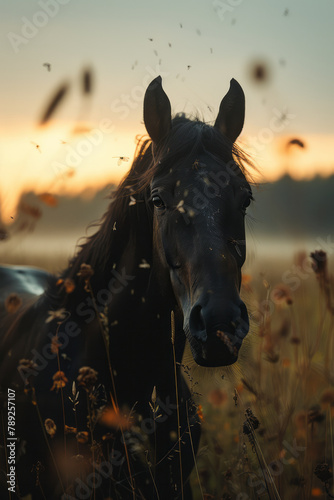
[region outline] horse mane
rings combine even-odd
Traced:
[[[249,156],[238,146],[225,137],[215,128],[197,118],[193,119],[188,118],[182,113],[173,117],[171,130],[167,141],[162,147],[153,149],[151,140],[145,136],[137,137],[137,144],[133,161],[129,171],[111,196],[111,201],[107,210],[97,225],[99,229],[81,245],[77,254],[72,260],[69,268],[64,275],[74,279],[82,263],[90,264],[93,269],[104,269],[110,262],[117,263],[120,259],[123,253],[125,245],[131,242],[134,246],[138,235],[143,242],[146,238],[147,246],[152,247],[152,237],[153,211],[149,202],[149,186],[156,173],[168,173],[171,165],[177,164],[181,160],[186,164],[187,160],[204,151],[216,160],[226,162],[234,162],[236,175],[243,176],[250,182],[250,178],[247,167],[255,168]],[[147,247],[147,255],[150,253]]]

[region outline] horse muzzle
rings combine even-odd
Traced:
[[[249,322],[247,310],[245,305],[240,298],[236,301],[223,304],[216,300],[209,301],[206,305],[202,305],[200,300],[195,303],[192,308],[189,317],[189,327],[185,328],[195,362],[202,366],[212,367],[227,366],[236,362],[238,357],[238,353],[244,338],[247,334],[249,330]]]

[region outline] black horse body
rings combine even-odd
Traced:
[[[29,493],[35,498],[133,498],[191,498],[189,480],[200,435],[200,422],[180,366],[187,337],[196,363],[206,366],[222,366],[235,362],[243,338],[248,330],[247,310],[239,297],[241,269],[245,256],[244,213],[251,197],[250,187],[236,158],[238,151],[234,145],[244,123],[244,97],[240,85],[232,79],[230,90],[223,100],[214,128],[178,115],[171,121],[169,101],[161,86],[161,79],[157,78],[148,86],[144,103],[144,121],[151,139],[140,144],[130,171],[117,190],[97,232],[87,241],[59,280],[40,271],[6,267],[0,268],[0,366],[2,401],[6,405],[8,387],[16,390],[17,488],[22,496]],[[85,391],[81,390],[76,415],[71,409],[71,385],[84,365],[98,371],[97,385],[114,408],[135,408],[137,427],[117,433],[95,461],[95,477],[88,481],[87,476],[93,471],[92,459],[72,439],[64,440],[64,424],[78,428],[77,432],[87,430]],[[65,443],[67,459],[72,455],[85,455],[87,475],[76,477],[69,485],[64,451]],[[4,308],[4,301],[10,292],[16,292],[24,302],[16,313],[10,315]],[[57,393],[51,390],[54,374],[60,369],[67,378],[66,386]],[[56,438],[51,439],[41,429],[46,418],[52,418],[57,426]],[[85,283],[82,274],[82,264],[89,264],[95,273]],[[34,366],[19,372],[17,368],[22,358],[34,361]],[[63,309],[67,310],[63,316],[46,323],[51,311]],[[56,333],[60,345],[58,356],[50,347]],[[70,294],[64,285],[66,279],[72,279],[76,287]],[[106,430],[102,425],[93,430],[98,441]],[[140,457],[133,445],[139,443],[145,455]],[[53,458],[46,444],[46,436],[53,453]],[[174,314],[175,333],[171,319],[171,310]],[[154,414],[151,409],[158,405],[160,409]],[[171,335],[175,340],[175,360]]]

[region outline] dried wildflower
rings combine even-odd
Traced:
[[[53,310],[48,311],[48,317],[45,321],[45,323],[49,323],[54,320],[59,320],[59,322],[63,321],[66,317],[67,313],[65,309],[66,308],[60,308],[62,309],[51,311]]]
[[[71,402],[73,405],[73,411],[76,412],[76,407],[79,403],[79,393],[76,389],[76,386],[75,381],[73,381],[72,386],[72,398],[69,396],[68,398]]]
[[[334,315],[334,307],[332,304],[331,297],[330,278],[328,274],[327,261],[327,253],[321,250],[311,253],[312,262],[312,266],[318,280],[321,291],[323,292],[325,296],[327,309]]]
[[[275,304],[279,305],[286,304],[290,305],[294,302],[291,296],[291,291],[289,287],[287,285],[283,284],[277,284],[273,289],[271,293],[271,297]]]
[[[63,371],[57,371],[53,376],[53,385],[51,389],[50,388],[51,391],[56,389],[57,391],[62,388],[64,388],[68,380]]]
[[[10,314],[14,313],[20,308],[22,304],[22,300],[21,299],[17,293],[10,293],[6,299],[5,302],[5,307],[8,313]]]
[[[250,408],[247,408],[245,413],[246,417],[246,420],[243,425],[243,433],[247,435],[251,434],[251,433],[259,427],[260,423],[256,416],[253,413]]]
[[[327,270],[327,254],[326,252],[321,250],[317,250],[317,251],[311,253],[310,256],[312,260],[312,267],[318,279],[322,278],[320,277],[326,278],[328,277]]]
[[[142,259],[142,261],[139,265],[138,267],[144,269],[149,269],[151,267],[149,263],[144,259]]]
[[[52,438],[54,437],[56,433],[57,427],[55,423],[52,419],[49,418],[45,420],[44,424],[46,431],[50,436]]]
[[[65,425],[65,434],[77,434],[77,428],[72,427]]]
[[[21,377],[24,379],[25,385],[29,385],[27,384],[32,381],[31,380],[32,376],[36,376],[38,373],[38,367],[36,363],[35,364],[32,360],[24,359],[20,359],[19,363],[17,368],[20,373]]]
[[[94,271],[91,266],[91,265],[84,263],[82,263],[80,267],[80,271],[76,275],[86,280],[88,280],[94,275]]]
[[[151,398],[152,403],[155,404],[156,402],[157,397],[156,390],[156,386],[154,386],[153,389],[152,393]]]
[[[222,331],[221,330],[217,330],[216,334],[219,339],[226,345],[232,355],[233,353],[235,357],[236,355],[237,357],[237,350],[236,346],[233,346],[231,341],[227,335]]]
[[[59,350],[59,346],[60,348],[62,344],[60,344],[58,339],[58,335],[56,335],[52,337],[51,342],[51,349],[50,349],[52,353],[57,354],[58,354]]]
[[[81,444],[86,444],[88,441],[89,435],[87,431],[81,431],[76,434],[76,436],[77,442]]]
[[[84,366],[86,367],[81,367],[79,370],[79,374],[77,378],[77,380],[78,384],[84,387],[87,392],[90,392],[93,388],[97,380],[98,376],[98,372],[91,368],[92,367]]]
[[[114,434],[113,434],[110,432],[107,433],[102,436],[102,440],[104,441],[108,441],[115,438]]]
[[[223,390],[218,388],[211,391],[208,396],[208,401],[215,407],[219,407],[221,406],[227,401],[228,397],[227,393]]]
[[[72,279],[68,278],[66,278],[64,282],[64,287],[67,294],[69,294],[73,292],[75,288],[75,283]]]
[[[329,465],[325,462],[322,462],[315,467],[314,472],[314,473],[319,480],[325,483],[326,483],[332,479],[333,475]]]
[[[185,213],[185,210],[183,206],[184,204],[184,200],[180,200],[180,201],[176,207],[177,210],[181,213]]]

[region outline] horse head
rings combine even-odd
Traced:
[[[151,201],[154,207],[153,223],[154,231],[154,250],[163,266],[168,271],[175,298],[183,313],[183,329],[189,341],[194,360],[201,366],[223,366],[232,364],[237,360],[239,348],[249,329],[248,312],[239,295],[241,280],[241,268],[244,262],[246,249],[244,220],[247,208],[252,198],[251,188],[236,157],[238,149],[234,144],[243,127],[245,108],[245,98],[241,86],[232,78],[229,90],[221,102],[219,112],[214,126],[179,115],[172,119],[170,102],[161,85],[161,78],[157,77],[147,88],[144,100],[144,122],[152,143],[152,152],[154,172],[150,186]]]

